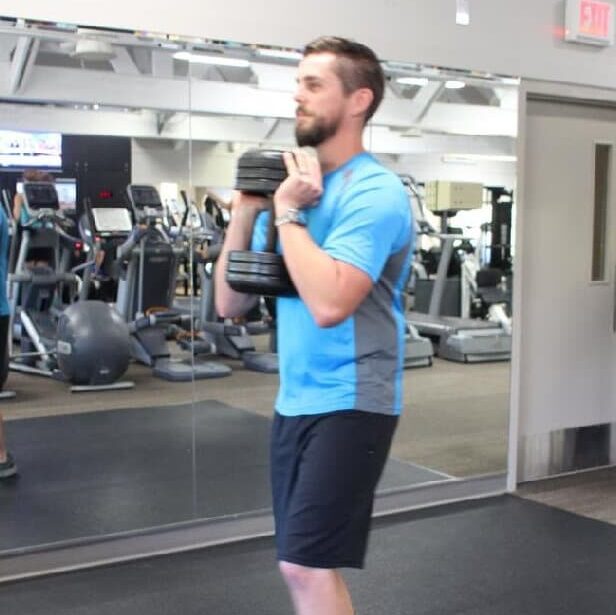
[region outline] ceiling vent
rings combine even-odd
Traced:
[[[116,54],[111,44],[107,42],[89,38],[79,38],[76,43],[71,57],[86,61],[108,61],[116,57]]]

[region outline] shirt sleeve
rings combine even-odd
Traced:
[[[267,211],[261,211],[257,215],[253,229],[253,231],[250,248],[251,251],[264,251],[267,243],[268,225],[270,213]]]
[[[389,186],[370,188],[366,190],[355,190],[341,202],[332,225],[332,229],[325,239],[322,248],[333,258],[350,264],[360,269],[370,276],[374,283],[378,280],[390,255],[405,247],[410,239],[410,207],[401,190],[397,190]]]

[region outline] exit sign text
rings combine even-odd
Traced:
[[[569,41],[599,45],[614,45],[614,7],[612,3],[595,0],[567,0],[566,11],[566,22],[565,39]]]

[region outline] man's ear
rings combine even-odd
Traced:
[[[359,88],[352,93],[351,98],[352,107],[351,111],[353,115],[363,115],[365,116],[368,109],[372,103],[374,98],[374,95],[371,89],[367,88]]]

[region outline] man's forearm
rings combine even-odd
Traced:
[[[225,277],[229,252],[235,250],[247,250],[250,246],[257,210],[250,207],[236,207],[233,212],[229,226],[227,230],[224,243],[215,268],[215,303],[218,314],[222,317],[233,317],[242,315],[253,307],[258,299],[255,295],[236,292],[228,285]]]

